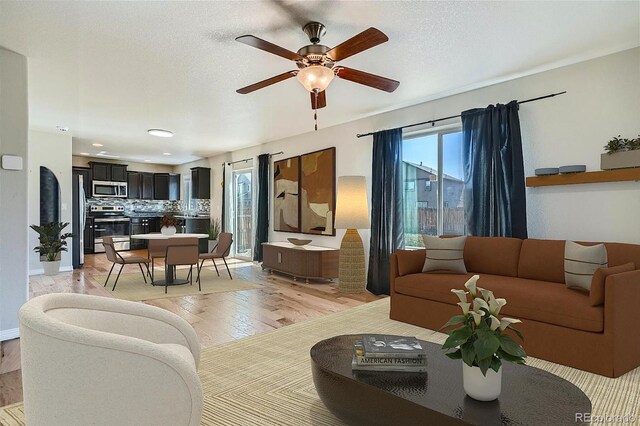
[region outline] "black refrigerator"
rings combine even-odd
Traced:
[[[73,235],[72,258],[73,269],[81,268],[84,263],[84,233],[87,220],[86,205],[85,184],[84,180],[88,177],[80,172],[74,171],[72,177],[73,186],[72,207],[72,231]]]

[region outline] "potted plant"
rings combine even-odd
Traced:
[[[522,321],[511,318],[500,318],[499,313],[502,307],[507,303],[505,299],[496,299],[491,291],[476,287],[479,276],[475,275],[464,284],[468,291],[456,289],[450,290],[460,298],[459,304],[464,314],[452,317],[442,328],[460,324],[460,327],[448,332],[449,336],[443,345],[443,349],[449,352],[445,353],[450,359],[463,359],[463,384],[466,394],[477,400],[484,401],[493,401],[501,394],[502,362],[506,361],[521,364],[525,363],[526,354],[521,345],[505,332],[510,329],[523,341],[523,335],[511,325]],[[468,295],[472,296],[470,301],[466,300]]]
[[[606,153],[601,154],[601,169],[606,170],[636,167],[640,167],[640,135],[635,139],[622,138],[619,134],[617,137],[613,137],[604,147]]]
[[[40,254],[41,259],[45,275],[51,276],[55,275],[59,272],[60,262],[60,253],[67,250],[67,244],[66,239],[72,237],[72,233],[61,234],[62,230],[70,223],[60,223],[52,222],[45,225],[32,225],[29,227],[39,234],[39,240],[40,244],[32,249]]]
[[[210,253],[218,243],[218,238],[220,231],[220,222],[217,218],[211,220],[207,226],[208,240],[208,249]]]
[[[161,226],[161,230],[160,230],[163,235],[174,235],[176,232],[176,226],[178,222],[176,218],[169,214],[164,214],[160,221]]]

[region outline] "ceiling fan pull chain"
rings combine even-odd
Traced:
[[[318,90],[314,90],[315,98],[315,108],[314,115],[315,127],[315,131],[319,130],[318,129],[317,122],[317,118],[318,100]]]

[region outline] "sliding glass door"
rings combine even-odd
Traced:
[[[248,260],[252,259],[253,240],[252,236],[253,214],[252,173],[252,169],[233,170],[233,212],[235,257]]]

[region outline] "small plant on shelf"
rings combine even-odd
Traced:
[[[630,151],[640,149],[640,135],[637,136],[639,137],[632,139],[627,139],[626,145],[626,149]]]
[[[621,138],[621,134],[616,137],[613,137],[604,147],[605,150],[609,155],[626,150],[627,148],[627,139]]]
[[[177,219],[173,216],[169,214],[164,214],[160,221],[161,227],[171,227],[171,226],[175,227],[178,223]]]

